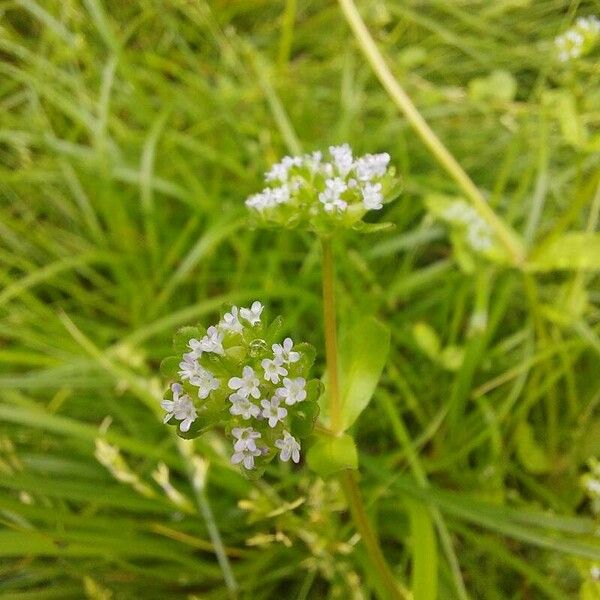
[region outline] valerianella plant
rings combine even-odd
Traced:
[[[291,228],[297,227],[308,229],[320,234],[327,234],[339,229],[349,228],[360,229],[381,229],[381,225],[375,226],[364,223],[363,218],[369,211],[378,211],[398,194],[399,188],[394,169],[389,166],[390,157],[387,153],[371,154],[355,157],[349,145],[345,144],[338,146],[331,146],[326,154],[320,151],[300,156],[287,156],[265,173],[266,187],[260,192],[249,197],[245,204],[255,216],[257,224]]]
[[[195,438],[210,427],[222,427],[231,440],[231,463],[239,465],[245,477],[258,478],[272,459],[299,463],[305,445],[307,465],[322,477],[337,476],[343,488],[354,520],[380,578],[391,598],[400,598],[398,588],[367,515],[357,482],[358,452],[349,430],[371,400],[386,360],[390,339],[388,329],[371,316],[359,318],[343,342],[343,352],[338,352],[335,296],[333,239],[335,233],[345,230],[378,231],[383,226],[364,221],[367,213],[380,210],[399,193],[399,185],[387,153],[355,157],[348,144],[330,147],[328,153],[316,152],[302,156],[285,157],[265,174],[267,188],[245,200],[255,225],[309,230],[320,237],[322,246],[323,322],[327,368],[327,392],[318,380],[308,380],[308,373],[316,355],[312,346],[281,337],[282,322],[280,317],[267,326],[262,321],[263,306],[257,300],[248,308],[230,307],[217,323],[205,328],[183,328],[175,338],[176,356],[163,360],[163,372],[171,381],[171,396],[162,402],[166,423],[176,426],[180,437]],[[313,428],[320,408],[323,412],[319,429]]]
[[[162,371],[171,381],[169,397],[160,403],[165,412],[164,422],[175,426],[180,436],[187,439],[197,437],[209,428],[222,427],[231,440],[231,462],[239,465],[246,477],[258,477],[276,456],[282,461],[300,462],[301,441],[311,433],[318,411],[317,399],[321,392],[319,380],[307,380],[315,355],[313,347],[305,343],[296,343],[290,338],[281,339],[282,319],[278,318],[267,326],[262,320],[263,305],[256,300],[249,308],[228,307],[218,322],[205,329],[200,327],[185,327],[176,334],[174,344],[176,355],[163,360]]]

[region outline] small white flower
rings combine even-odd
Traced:
[[[248,427],[244,428],[232,428],[232,436],[237,439],[234,443],[234,450],[237,452],[241,452],[245,450],[253,451],[257,450],[256,441],[261,438],[261,434],[253,429],[252,427]]]
[[[278,422],[283,420],[287,415],[287,410],[280,406],[281,398],[274,396],[270,401],[265,399],[261,400],[261,406],[263,407],[262,416],[268,420],[268,425],[272,428],[276,427]]]
[[[321,166],[322,156],[322,152],[316,151],[304,156],[304,163],[309,169],[311,173],[315,174],[320,170]]]
[[[347,143],[340,146],[330,146],[329,149],[330,154],[333,159],[336,168],[340,175],[344,177],[349,173],[353,165],[353,160],[352,151],[349,145]]]
[[[364,207],[369,210],[380,210],[383,206],[383,196],[381,192],[382,187],[381,183],[370,184],[372,183],[366,183],[362,191],[362,198]]]
[[[229,410],[232,415],[240,416],[244,419],[247,420],[252,417],[257,418],[261,412],[258,406],[254,405],[250,399],[234,393],[228,397],[232,405]]]
[[[444,218],[452,222],[456,222],[467,223],[473,219],[476,215],[475,210],[463,201],[454,201],[443,211]]]
[[[291,457],[294,463],[298,463],[300,459],[300,451],[301,447],[299,443],[288,431],[284,430],[283,433],[284,437],[275,441],[275,446],[281,450],[280,455],[280,459],[286,463]]]
[[[278,344],[273,344],[272,349],[276,358],[280,360],[280,362],[289,364],[296,362],[300,359],[300,353],[292,350],[293,346],[293,339],[289,338],[285,338],[282,345]]]
[[[294,379],[286,378],[283,379],[283,387],[276,390],[276,394],[280,397],[284,399],[286,404],[291,405],[305,400],[307,395],[305,388],[306,381],[303,377],[293,378]]]
[[[319,200],[323,205],[324,211],[329,212],[339,211],[341,212],[345,211],[347,207],[347,202],[340,197],[340,194],[347,190],[347,184],[339,177],[326,179],[325,184],[325,190],[319,194]]]
[[[256,376],[253,369],[249,366],[244,366],[242,377],[231,377],[228,383],[229,388],[236,391],[240,396],[245,397],[252,396],[257,399],[260,397],[259,380]]]
[[[183,360],[179,364],[180,371],[179,372],[180,378],[183,380],[190,380],[199,374],[202,368],[197,360],[195,352],[192,352],[187,353],[183,354]],[[198,341],[196,340],[189,340],[192,341]]]
[[[476,222],[472,222],[467,229],[467,239],[471,247],[478,252],[482,252],[490,249],[493,245],[490,228],[483,220]]]
[[[201,366],[198,362],[193,353],[188,353],[183,355],[184,359],[179,365],[180,369],[179,374],[182,380],[189,380],[192,385],[198,387],[198,398],[205,399],[214,390],[218,389],[220,385],[220,381],[209,371]]]
[[[282,365],[282,360],[277,357],[274,359],[264,359],[261,361],[261,365],[264,370],[264,379],[271,382],[275,384],[280,382],[280,376],[284,376],[288,374],[288,371]]]
[[[248,470],[254,469],[254,458],[262,454],[261,450],[256,449],[252,451],[250,450],[246,450],[239,452],[234,452],[231,458],[231,463],[236,464],[243,463],[243,466]]]
[[[289,176],[289,170],[293,167],[297,167],[302,166],[303,162],[301,157],[295,156],[294,157],[288,156],[284,156],[280,163],[274,164],[270,170],[265,175],[265,180],[268,182],[275,181],[286,182]]]
[[[467,204],[463,201],[457,201],[452,203],[444,210],[443,215],[448,221],[466,226],[466,237],[468,242],[472,249],[478,252],[482,252],[490,249],[493,245],[493,232],[489,226],[479,215],[475,209]]]
[[[173,394],[173,400],[163,399],[160,406],[167,412],[162,422],[167,423],[172,417],[181,422],[179,427],[182,432],[187,432],[193,422],[198,417],[195,408],[190,398],[187,394],[183,394],[183,388],[180,383],[175,383],[170,386]]]
[[[268,172],[265,173],[265,179],[267,182],[276,181],[285,182],[289,173],[287,173],[288,169],[281,163],[275,163]]]
[[[202,354],[202,345],[200,341],[192,337],[188,342],[187,346],[191,349],[191,352],[183,355],[184,359],[188,356],[196,358],[200,358]]]
[[[367,154],[357,160],[354,165],[354,170],[359,180],[367,182],[373,180],[371,179],[385,176],[390,158],[389,154],[385,153],[379,154]]]
[[[223,333],[214,326],[210,326],[207,330],[206,335],[200,340],[199,347],[204,352],[214,353],[222,355],[224,351],[222,343],[223,339]],[[190,340],[191,345],[192,340]]]
[[[224,331],[228,331],[236,333],[242,333],[243,327],[239,320],[238,315],[238,306],[232,306],[231,311],[224,314],[223,318],[219,324],[219,328]]]
[[[593,580],[598,581],[600,581],[600,567],[596,565],[595,565],[590,568],[590,574]]]
[[[262,304],[258,301],[254,301],[250,308],[240,308],[240,316],[253,326],[261,322],[261,314],[264,308]]]
[[[290,188],[285,184],[282,186],[271,189],[271,198],[275,205],[284,204],[288,202],[290,198]]]
[[[265,191],[255,194],[251,195],[245,202],[246,206],[261,212],[268,208],[272,208],[275,204],[271,196],[270,191],[264,190]]]
[[[581,30],[588,32],[595,33],[600,33],[600,19],[596,16],[590,16],[586,17],[579,17],[576,22],[576,26]]]

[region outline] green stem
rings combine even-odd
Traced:
[[[342,429],[342,416],[340,396],[337,345],[337,330],[334,285],[334,276],[331,238],[322,238],[322,267],[323,271],[322,278],[324,322],[328,385],[330,392],[330,403],[329,407],[332,431],[337,435]]]
[[[323,280],[323,304],[325,331],[325,337],[329,398],[330,402],[329,407],[332,435],[338,435],[342,434],[342,415],[339,382],[337,340],[336,310],[335,305],[333,259],[330,238],[322,238],[323,260],[322,276]],[[389,598],[396,600],[402,598],[393,574],[387,563],[378,538],[369,520],[357,480],[356,471],[350,470],[341,471],[340,479],[355,525],[367,549],[369,557]]]
[[[369,32],[356,7],[353,0],[338,0],[344,14],[361,49],[381,83],[393,101],[438,161],[461,188],[474,207],[494,231],[500,242],[510,255],[516,265],[521,265],[526,257],[521,243],[507,225],[492,210],[479,190],[465,171],[436,135],[422,116],[410,98],[394,77]]]

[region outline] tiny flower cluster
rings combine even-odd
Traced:
[[[314,359],[314,350],[307,344],[297,344],[288,336],[281,342],[275,341],[282,322],[278,318],[267,328],[262,320],[263,305],[256,300],[249,308],[230,307],[222,316],[218,323],[203,330],[196,328],[185,328],[176,338],[175,349],[182,353],[163,361],[163,372],[177,381],[171,384],[171,397],[163,400],[160,404],[165,411],[164,423],[177,423],[179,434],[185,437],[195,437],[209,427],[221,424],[230,432],[233,439],[232,463],[242,465],[248,471],[265,466],[277,453],[282,461],[299,462],[301,445],[299,440],[310,433],[318,411],[317,399],[320,384],[317,380],[307,381],[308,370]]]
[[[581,57],[591,50],[600,35],[600,20],[595,16],[580,17],[570,29],[555,38],[554,42],[558,58],[562,62],[566,62]]]
[[[476,210],[460,199],[451,203],[443,212],[443,216],[447,221],[461,225],[466,228],[466,239],[473,250],[477,252],[484,252],[490,249],[493,244],[493,233],[490,227],[479,215]]]
[[[333,225],[353,226],[360,221],[367,211],[380,210],[385,202],[392,199],[396,182],[393,169],[389,167],[390,156],[386,153],[366,155],[354,158],[350,145],[330,146],[327,158],[319,151],[301,156],[286,156],[265,174],[266,187],[263,191],[248,198],[245,205],[264,222],[279,225],[296,226],[307,222],[312,229],[321,230]]]

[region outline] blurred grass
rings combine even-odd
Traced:
[[[588,457],[600,455],[599,290],[596,272],[534,275],[482,266],[472,275],[458,269],[445,233],[426,215],[421,198],[431,192],[458,193],[398,113],[365,64],[336,5],[323,2],[205,1],[17,0],[0,2],[0,597],[5,598],[224,598],[227,592],[200,513],[187,513],[170,503],[150,477],[160,460],[169,466],[174,486],[192,499],[186,461],[156,415],[162,390],[157,370],[177,326],[214,317],[221,303],[261,299],[273,314],[284,313],[291,332],[321,348],[318,246],[306,235],[245,229],[243,199],[259,187],[263,170],[284,153],[347,141],[359,152],[389,151],[405,182],[405,195],[382,216],[396,224],[395,232],[370,238],[348,237],[338,251],[339,300],[343,323],[370,311],[392,325],[392,352],[380,391],[355,428],[361,450],[362,486],[391,563],[403,588],[426,590],[438,574],[438,598],[457,598],[456,559],[470,598],[577,598],[593,564],[600,562],[597,526],[578,480]],[[394,72],[431,125],[484,192],[494,209],[532,245],[568,230],[597,229],[599,154],[576,141],[564,115],[548,102],[548,92],[568,90],[575,102],[575,127],[600,135],[600,66],[597,53],[561,71],[549,58],[551,40],[578,15],[591,14],[593,1],[362,2],[361,13]],[[211,462],[206,490],[244,598],[369,598],[377,588],[336,485],[313,480],[304,472],[274,467],[260,484],[249,484],[228,466],[226,442],[217,433],[196,441],[196,452]],[[133,471],[155,491],[151,499],[116,481],[93,455],[98,435],[119,448]],[[426,322],[446,345],[464,349],[464,360],[455,372],[428,358],[415,341],[413,326]],[[493,86],[482,98],[473,85],[499,69],[517,85],[514,97]]]

